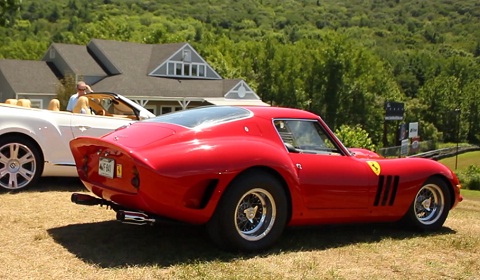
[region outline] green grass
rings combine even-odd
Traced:
[[[16,193],[0,193],[0,252],[0,280],[32,279],[116,279],[121,280],[150,279],[200,280],[233,279],[264,279],[268,280],[285,279],[366,279],[370,280],[439,279],[480,279],[480,191],[461,191],[466,199],[451,211],[444,226],[437,232],[421,232],[406,230],[390,224],[365,224],[288,228],[274,247],[264,252],[253,254],[236,254],[222,251],[215,247],[208,237],[203,227],[169,223],[144,227],[122,224],[115,221],[115,213],[103,207],[75,205],[70,200],[71,193],[86,191],[77,178],[42,178],[36,188]]]
[[[37,188],[17,193],[0,193],[0,223],[6,226],[0,227],[0,280],[33,279],[117,279],[121,280],[148,279],[202,280],[231,279],[307,279],[366,279],[370,280],[437,279],[480,279],[480,226],[477,222],[480,218],[480,192],[464,191],[465,199],[450,213],[443,228],[436,232],[418,232],[404,229],[388,224],[364,224],[290,228],[286,230],[277,244],[269,250],[255,254],[237,254],[221,251],[212,244],[203,227],[178,224],[165,224],[141,227],[114,222],[115,213],[104,208],[76,205],[70,201],[71,193],[85,190],[78,179],[42,179]]]
[[[480,191],[474,190],[470,190],[463,189],[461,190],[461,194],[465,199],[476,200],[480,200]]]
[[[439,148],[437,149],[447,148],[456,147],[457,145],[457,143],[449,142],[445,143],[438,143],[437,147]],[[468,147],[472,145],[469,143],[459,143],[458,146],[461,147]]]
[[[471,165],[475,165],[480,166],[480,151],[475,151],[473,152],[469,152],[461,154],[458,155],[458,160],[455,156],[446,158],[439,160],[439,162],[440,162],[456,172],[464,170],[469,166]],[[455,169],[455,162],[457,161],[457,169]]]
[[[475,151],[459,154],[458,157],[454,156],[440,160],[438,161],[442,163],[448,167],[456,173],[462,185],[463,189],[476,190],[480,190],[480,184],[479,186],[480,176],[479,172],[480,164],[480,151]]]

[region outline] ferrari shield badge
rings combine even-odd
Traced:
[[[381,170],[381,168],[378,162],[374,161],[367,161],[367,163],[375,174],[378,176],[380,174]]]
[[[116,167],[116,173],[118,178],[122,178],[122,166],[121,164],[117,164]]]

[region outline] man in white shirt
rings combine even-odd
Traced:
[[[72,95],[69,100],[67,105],[66,110],[72,112],[77,102],[79,97],[84,95],[87,93],[93,92],[90,87],[89,85],[82,81],[79,81],[77,84],[77,93]]]

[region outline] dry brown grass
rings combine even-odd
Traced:
[[[480,279],[480,201],[476,199],[466,199],[451,213],[442,231],[431,234],[421,234],[395,228],[390,225],[366,225],[299,228],[287,230],[278,244],[269,251],[261,254],[237,255],[223,252],[213,247],[202,227],[168,224],[159,226],[145,227],[121,224],[114,221],[114,212],[104,208],[75,205],[69,201],[71,192],[85,190],[77,179],[60,178],[56,179],[43,179],[40,186],[29,191],[0,194],[0,245],[0,279],[258,279]]]

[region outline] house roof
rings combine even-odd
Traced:
[[[150,63],[147,69],[147,73],[151,72],[161,64],[164,62],[176,52],[187,44],[185,43],[172,43],[170,44],[163,44],[153,45],[150,59]]]
[[[52,43],[41,61],[33,61],[5,60],[0,63],[0,72],[6,76],[7,82],[16,93],[38,93],[55,94],[56,88],[60,83],[54,72],[58,70],[61,75],[67,75],[69,71],[79,78],[84,77],[85,81],[89,82],[94,91],[103,91],[116,92],[134,100],[141,102],[152,100],[191,100],[204,101],[208,98],[212,100],[229,97],[232,101],[242,99],[258,99],[257,95],[240,79],[222,79],[218,73],[187,43],[157,44],[146,44],[98,39],[92,39],[86,46],[69,44]],[[249,95],[243,94],[247,87]]]
[[[132,98],[146,98],[150,99],[173,98],[187,98],[222,97],[238,83],[243,80],[239,79],[231,80],[232,79],[220,80],[182,79],[177,79],[157,77],[143,76],[117,75],[104,79],[92,86],[94,91],[112,91],[112,88],[119,88],[122,90],[115,91]]]
[[[143,44],[128,42],[121,42],[108,40],[92,39],[88,45],[89,46],[101,52],[102,56],[109,60],[121,74],[109,76],[92,85],[93,90],[98,91],[113,91],[134,99],[137,98],[160,99],[165,98],[182,98],[189,97],[193,98],[212,97],[222,97],[236,84],[241,81],[240,79],[230,80],[182,79],[148,76],[148,74],[168,59],[182,48],[189,44],[185,43],[163,44]]]
[[[152,45],[127,42],[121,42],[108,40],[92,39],[87,46],[89,48],[93,48],[100,51],[101,53],[122,75],[133,76],[133,78],[147,75],[147,69],[150,62],[150,57],[152,49]]]
[[[0,70],[12,89],[17,93],[22,93],[55,94],[57,86],[61,86],[61,84],[45,61],[41,61],[21,60],[5,59],[0,61]]]
[[[69,69],[73,74],[80,76],[108,76],[105,72],[90,54],[85,46],[68,44],[53,43],[50,47],[46,54],[43,56],[42,60],[47,61],[51,61],[50,54],[51,48],[62,58]]]

